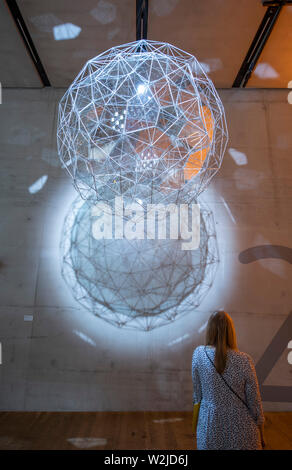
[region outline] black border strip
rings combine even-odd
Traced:
[[[252,42],[247,54],[235,79],[232,87],[245,87],[252,73],[258,59],[270,35],[276,21],[282,8],[283,4],[280,4],[276,6],[269,6],[266,11],[261,23]]]
[[[17,28],[23,40],[27,50],[36,68],[42,83],[44,87],[50,87],[51,84],[38,54],[30,34],[24,20],[19,8],[15,0],[6,0],[6,3],[15,22]]]

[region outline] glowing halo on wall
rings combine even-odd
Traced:
[[[195,57],[169,44],[154,41],[142,40],[112,48],[87,62],[66,92],[60,102],[59,107],[57,139],[59,156],[64,166],[73,179],[76,188],[83,199],[100,199],[99,188],[107,186],[112,195],[123,195],[134,200],[140,199],[144,205],[152,200],[153,191],[160,194],[160,202],[192,202],[204,190],[221,165],[228,138],[224,109],[213,83],[206,75]]]
[[[92,232],[94,220],[92,213],[93,204],[91,200],[84,201],[79,196],[73,203],[65,219],[62,232],[61,245],[62,275],[77,302],[94,315],[115,326],[148,331],[171,322],[188,313],[192,313],[201,303],[213,283],[219,262],[219,256],[213,214],[206,205],[201,203],[200,246],[197,250],[182,251],[180,239],[99,239],[95,239]]]

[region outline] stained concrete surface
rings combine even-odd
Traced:
[[[211,310],[223,308],[231,314],[237,331],[239,348],[249,353],[257,363],[290,312],[292,304],[292,266],[283,259],[261,259],[249,264],[241,264],[238,257],[242,251],[254,246],[266,244],[291,247],[292,159],[292,106],[287,103],[287,90],[219,90],[225,107],[230,139],[222,167],[203,196],[214,214],[220,255],[220,265],[214,283],[198,310],[166,326],[147,332],[118,329],[93,316],[74,300],[60,273],[59,243],[63,221],[76,195],[69,177],[59,163],[56,150],[56,129],[57,105],[64,89],[4,89],[0,113],[1,196],[0,269],[0,340],[2,347],[2,363],[0,367],[0,410],[124,411],[137,410],[190,410],[192,405],[191,358],[193,349],[204,341],[205,325]],[[269,385],[292,386],[292,370],[288,360],[288,344],[264,382]],[[264,402],[264,410],[292,411],[292,402]],[[42,189],[33,194],[28,189],[45,174],[48,178]]]

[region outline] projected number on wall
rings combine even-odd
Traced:
[[[263,401],[282,402],[292,402],[292,387],[288,386],[274,386],[262,385],[273,368],[277,361],[286,349],[288,343],[288,348],[292,348],[291,332],[292,330],[292,310],[264,352],[262,356],[256,365],[256,371],[261,389],[261,393]],[[292,249],[288,247],[280,245],[274,245],[268,244],[251,247],[243,251],[239,255],[239,261],[243,264],[248,264],[261,259],[281,259],[292,265]],[[292,365],[292,352],[288,352],[288,363]]]

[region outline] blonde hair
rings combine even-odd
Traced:
[[[237,343],[235,330],[233,322],[230,316],[224,311],[216,311],[210,316],[207,327],[206,334],[206,345],[210,345],[216,347],[215,354],[215,366],[217,370],[220,374],[223,373],[226,365],[227,355],[227,348],[233,349],[237,350]]]

